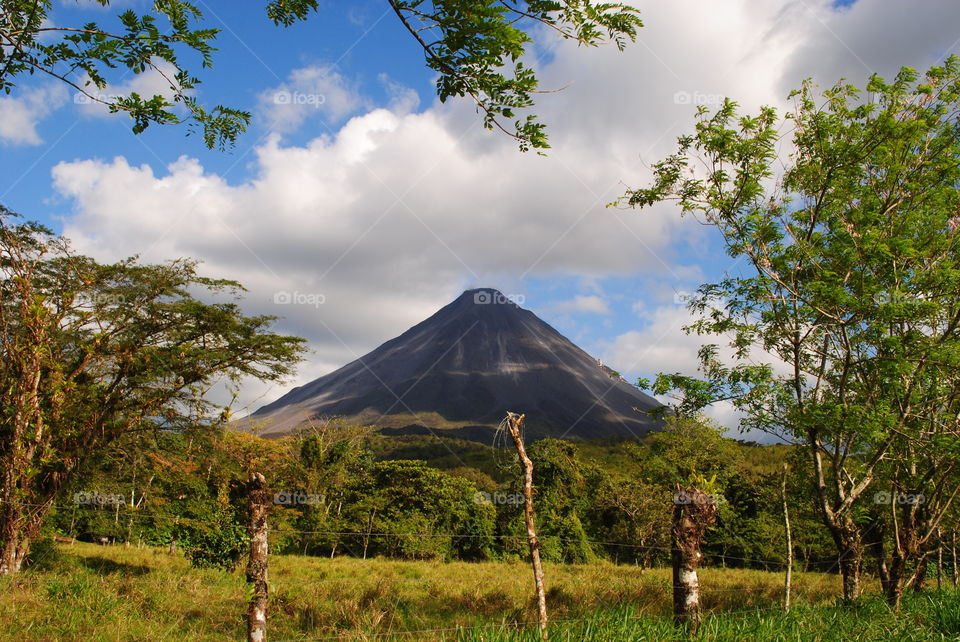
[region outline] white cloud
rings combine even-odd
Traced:
[[[840,78],[861,79],[874,71],[890,79],[904,64],[925,72],[930,65],[941,62],[949,53],[957,53],[960,36],[956,27],[960,20],[960,4],[952,0],[925,0],[921,3],[893,2],[882,0],[860,0],[840,11],[831,10],[829,2],[796,2],[793,10],[797,20],[810,25],[783,66],[781,86],[785,91],[796,86],[795,78],[811,77],[828,86]]]
[[[270,131],[285,133],[294,131],[313,115],[319,115],[332,125],[368,105],[356,85],[327,65],[302,67],[291,71],[286,81],[259,94],[258,116],[263,120]],[[395,90],[398,101],[410,110],[411,99],[409,95],[404,95],[400,86],[396,85]]]
[[[564,312],[584,312],[605,315],[610,314],[610,310],[608,304],[602,297],[595,295],[577,295],[573,299],[555,304],[555,309]]]
[[[15,95],[0,97],[0,140],[7,144],[22,145],[39,145],[44,142],[37,130],[39,123],[50,114],[64,105],[67,101],[67,91],[62,85],[51,84],[39,87],[19,89]]]
[[[391,111],[401,115],[405,115],[414,111],[419,107],[420,99],[416,91],[411,88],[390,79],[388,75],[384,74],[379,74],[378,79],[384,87],[389,97],[389,101],[387,107]]]
[[[644,372],[655,373],[659,372],[678,373],[690,376],[698,375],[698,351],[705,338],[684,333],[682,329],[694,319],[683,305],[667,305],[658,307],[642,315],[647,323],[644,329],[631,331],[621,334],[601,347],[604,361],[619,371],[630,373]]]

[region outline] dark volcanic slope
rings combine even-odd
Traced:
[[[641,412],[660,404],[623,381],[611,377],[608,370],[534,314],[508,302],[494,289],[476,289],[467,291],[426,320],[346,366],[294,390],[252,414],[243,424],[258,423],[266,436],[284,434],[311,417],[335,415],[353,417],[361,414],[373,423],[383,416],[431,413],[430,417],[415,417],[408,422],[433,427],[456,425],[496,425],[508,410],[525,413],[532,434],[585,439],[644,434],[658,424]]]

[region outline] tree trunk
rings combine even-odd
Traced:
[[[841,551],[839,563],[841,572],[843,589],[843,597],[845,601],[852,602],[857,600],[860,596],[862,557],[862,552],[859,546],[851,546],[845,550]]]
[[[30,543],[28,539],[21,539],[11,535],[5,540],[2,551],[0,554],[0,576],[10,575],[19,573],[29,551],[29,545]]]
[[[179,514],[174,519],[174,527],[168,549],[168,555],[172,556],[175,555],[177,548],[177,538],[176,534],[179,522]]]
[[[536,534],[535,525],[532,493],[533,479],[533,463],[526,454],[520,430],[526,416],[508,412],[505,423],[515,444],[524,473],[525,519],[534,577],[536,595],[538,607],[538,620],[542,639],[548,640],[548,623],[543,572],[540,557],[540,544]]]
[[[863,552],[863,542],[861,532],[850,516],[846,515],[835,522],[829,524],[831,533],[838,552],[838,564],[842,580],[842,591],[844,601],[851,603],[855,601],[860,597],[861,585],[861,575]]]
[[[838,563],[842,578],[843,599],[850,604],[860,598],[861,586],[860,577],[863,553],[862,534],[852,515],[856,500],[860,498],[873,480],[873,471],[866,472],[859,481],[844,492],[836,486],[831,490],[828,486],[823,459],[824,445],[821,438],[820,428],[813,426],[808,431],[808,445],[812,459],[817,507],[823,522],[830,532],[835,544],[838,555]],[[842,472],[835,470],[836,484],[841,485]]]
[[[265,478],[259,473],[252,473],[249,484],[249,526],[250,540],[249,559],[246,574],[247,583],[252,584],[252,588],[247,617],[248,642],[265,642],[267,638],[266,621],[268,594],[268,544],[267,515],[269,507],[269,494],[267,490]]]
[[[887,584],[884,590],[885,595],[888,605],[894,610],[899,610],[901,606],[906,568],[906,563],[905,556],[894,550],[891,562],[888,572],[889,576]]]
[[[956,531],[953,531],[952,534],[951,551],[952,555],[952,582],[955,589],[958,585],[958,571],[957,564],[956,541]]]
[[[376,513],[376,509],[374,508],[369,516],[368,521],[368,525],[367,530],[364,537],[364,543],[363,548],[362,559],[366,560],[368,551],[369,542],[371,535],[373,527],[373,521]]]
[[[918,567],[913,582],[913,588],[914,592],[919,593],[925,589],[925,585],[927,573],[927,563],[928,561],[926,556],[922,556],[918,563]]]
[[[672,541],[671,554],[673,577],[674,621],[679,626],[686,626],[692,634],[699,627],[702,617],[700,606],[699,580],[697,571],[702,557],[701,548],[705,531],[716,520],[716,507],[711,498],[697,488],[679,488],[674,496],[674,508],[671,532]]]
[[[883,595],[887,595],[890,585],[890,570],[886,558],[884,543],[884,539],[885,533],[883,529],[883,523],[877,516],[865,532],[864,537],[865,548],[873,555],[877,565],[877,570],[881,585],[881,591]]]
[[[48,500],[39,505],[31,506],[29,511],[25,511],[22,506],[9,502],[5,507],[1,502],[0,523],[0,576],[12,575],[21,571],[29,553],[31,542],[39,533],[44,519],[48,513],[53,500]]]

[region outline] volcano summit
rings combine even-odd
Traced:
[[[342,416],[350,422],[378,425],[386,434],[429,432],[486,442],[507,410],[526,413],[528,430],[532,437],[548,436],[571,439],[594,439],[618,436],[640,436],[660,425],[645,412],[662,404],[624,381],[531,312],[516,305],[495,289],[481,288],[467,291],[424,321],[358,359],[333,372],[297,388],[238,422],[244,430],[255,426],[263,436],[281,436],[318,417]]]

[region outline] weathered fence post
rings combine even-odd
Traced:
[[[785,462],[781,490],[786,534],[787,556],[787,563],[785,577],[784,610],[789,612],[790,608],[791,587],[793,556],[792,541],[787,498],[787,486],[788,466]]]
[[[248,608],[248,617],[247,636],[248,642],[265,642],[267,638],[266,629],[266,617],[268,594],[267,578],[268,572],[268,545],[267,516],[270,500],[265,478],[259,473],[251,473],[248,489],[249,507],[249,531],[250,541],[249,558],[246,573],[247,582],[251,584],[253,589]]]
[[[525,419],[525,415],[508,412],[504,422],[515,444],[524,473],[524,484],[525,518],[534,576],[538,608],[538,618],[540,631],[543,639],[548,640],[547,626],[548,622],[543,572],[540,557],[540,544],[536,535],[532,494],[533,478],[533,463],[526,454],[520,430]]]
[[[938,527],[936,532],[937,536],[937,564],[936,583],[938,591],[942,589],[943,557],[943,549],[942,532],[940,527]]]
[[[717,512],[714,498],[694,487],[678,487],[674,497],[674,508],[671,532],[672,550],[674,619],[677,626],[686,625],[692,633],[699,627],[702,617],[699,600],[699,585],[697,569],[702,558],[701,547],[705,530],[715,521]]]

